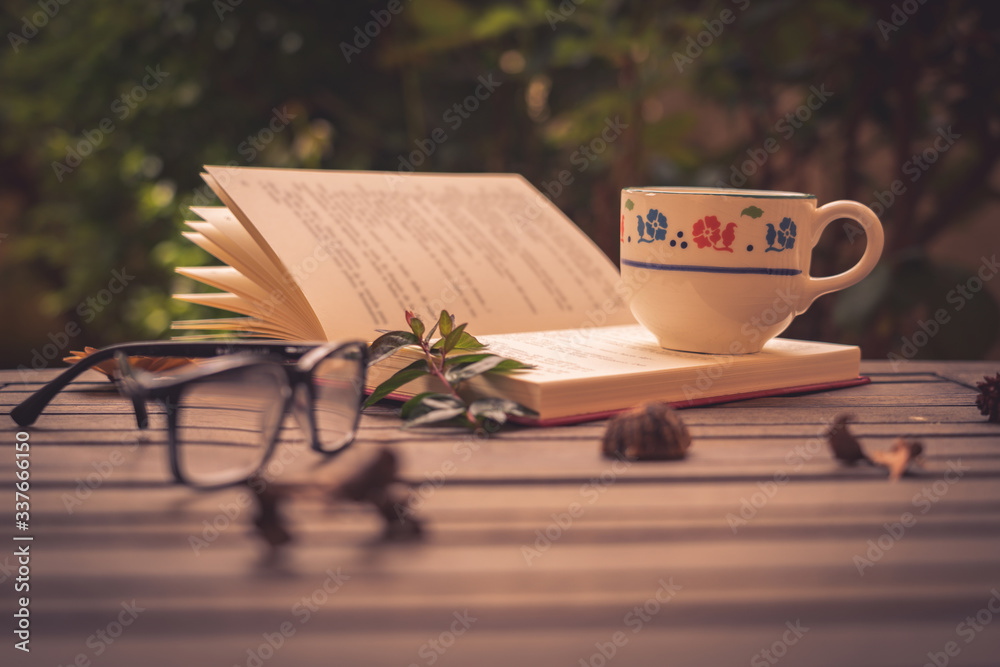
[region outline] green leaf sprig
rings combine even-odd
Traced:
[[[481,398],[468,403],[458,392],[459,385],[466,380],[487,373],[503,373],[532,367],[519,361],[482,351],[487,347],[466,331],[466,324],[455,325],[455,317],[443,309],[437,321],[428,332],[423,322],[408,310],[405,314],[409,331],[389,331],[378,337],[369,347],[369,366],[389,357],[405,346],[418,346],[424,354],[423,358],[398,371],[375,389],[365,402],[364,407],[370,406],[413,380],[429,375],[439,379],[448,392],[424,392],[414,396],[403,404],[401,412],[405,427],[444,422],[456,423],[472,429],[483,429],[488,423],[503,424],[510,415],[534,417],[537,413],[513,401],[497,397]],[[440,337],[432,341],[435,331],[440,331]]]

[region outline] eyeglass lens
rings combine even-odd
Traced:
[[[330,451],[338,448],[353,438],[363,391],[361,384],[361,357],[357,350],[348,349],[332,354],[318,363],[314,370],[312,379],[315,395],[313,409],[318,438],[323,450]]]
[[[287,382],[282,371],[267,366],[250,366],[214,375],[185,385],[177,407],[177,453],[180,470],[189,483],[200,485],[224,484],[249,477],[262,465],[281,425],[285,404]]]

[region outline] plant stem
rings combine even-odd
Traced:
[[[445,361],[446,353],[442,348],[440,356],[440,363],[437,363],[428,341],[420,337],[419,342],[425,356],[428,367],[434,376],[440,380],[454,398],[464,405],[465,401],[457,392],[455,387],[446,379],[443,371]],[[475,425],[477,421],[471,413],[466,408],[465,416],[468,421]]]
[[[436,376],[445,386],[453,397],[460,401],[463,401],[455,389],[445,377],[443,370],[446,353],[442,350],[440,358],[440,365],[436,362],[435,357],[427,340],[420,339],[420,345],[424,353],[429,368],[434,376]]]

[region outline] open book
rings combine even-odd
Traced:
[[[180,299],[238,313],[241,317],[175,322],[174,329],[200,332],[201,337],[237,335],[297,340],[373,339],[380,329],[402,329],[405,309],[433,322],[441,309],[450,310],[497,353],[536,365],[535,369],[501,377],[475,378],[470,388],[510,398],[538,411],[542,423],[609,414],[648,399],[691,405],[737,397],[857,383],[861,351],[856,347],[776,339],[757,355],[723,357],[665,351],[634,320],[627,306],[628,291],[613,264],[589,238],[522,177],[510,174],[410,174],[207,166],[203,178],[226,206],[191,208],[203,220],[190,222],[187,237],[227,266],[177,268],[178,272],[222,291],[174,296]],[[370,372],[373,386],[393,371],[393,363],[382,362]]]

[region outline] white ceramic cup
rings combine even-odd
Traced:
[[[795,316],[804,312],[818,296],[846,288],[862,280],[875,266],[883,249],[883,231],[878,218],[869,208],[857,202],[841,200],[818,207],[815,195],[789,192],[682,187],[633,187],[622,190],[621,211],[621,270],[633,314],[667,349],[718,354],[745,354],[759,351],[767,341],[784,331]],[[844,217],[860,223],[868,240],[863,257],[854,267],[838,275],[818,278],[809,275],[812,251],[827,224]]]

